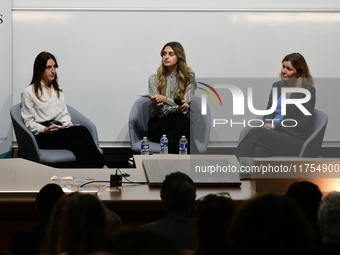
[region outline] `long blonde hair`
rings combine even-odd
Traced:
[[[176,91],[176,97],[180,99],[184,99],[184,95],[186,91],[188,84],[191,79],[195,77],[195,75],[191,68],[187,66],[186,62],[186,58],[183,46],[177,42],[169,42],[161,49],[160,55],[163,56],[164,49],[168,46],[173,49],[175,54],[178,59],[178,67],[176,73],[177,78],[178,82],[178,87]],[[166,76],[168,72],[164,65],[163,61],[157,70],[158,88],[157,86],[158,91],[161,95],[165,95],[166,83]]]
[[[313,86],[313,79],[309,71],[308,65],[307,64],[303,56],[299,53],[292,53],[290,54],[289,54],[283,58],[282,63],[285,61],[290,61],[292,65],[297,71],[300,75],[296,82],[296,87],[300,87],[302,88],[306,86],[304,85],[309,85]],[[282,78],[281,75],[280,73],[280,77]]]

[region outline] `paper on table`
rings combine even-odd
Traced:
[[[146,94],[141,94],[137,96],[143,97],[150,98],[150,95]]]

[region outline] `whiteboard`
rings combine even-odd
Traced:
[[[11,24],[11,0],[0,1],[0,57],[0,84],[1,88],[0,97],[0,120],[1,118],[0,127],[0,159],[10,157],[12,157],[12,128],[11,119],[9,115],[10,108],[12,107],[12,77],[7,74],[11,74],[11,65],[7,64],[10,63],[12,58],[11,54],[12,50],[11,32],[12,31]]]
[[[147,93],[147,82],[150,75],[156,72],[161,60],[159,53],[164,44],[170,41],[180,41],[185,48],[188,64],[194,71],[198,80],[202,78],[263,78],[278,79],[282,59],[287,53],[300,52],[306,59],[314,78],[340,78],[340,64],[338,60],[340,55],[339,38],[340,12],[270,11],[187,11],[114,10],[86,10],[68,9],[50,10],[18,9],[13,11],[13,104],[19,103],[22,89],[30,83],[34,58],[40,51],[49,51],[57,57],[59,82],[65,93],[67,103],[79,110],[96,124],[101,145],[113,145],[129,142],[128,127],[128,118],[130,110],[138,95]],[[316,85],[317,91],[317,108],[326,112],[330,118],[325,137],[325,142],[330,144],[340,142],[338,113],[339,103],[336,97],[340,91],[340,85],[331,82]],[[239,128],[227,130],[222,142],[233,142],[238,141]],[[262,88],[264,93],[259,93],[258,99],[266,105],[271,84],[267,84]],[[211,131],[210,142],[221,142],[221,138]]]

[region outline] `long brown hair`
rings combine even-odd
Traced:
[[[176,73],[177,78],[178,82],[178,87],[176,91],[176,97],[180,99],[184,99],[184,95],[186,91],[188,84],[191,79],[195,77],[195,75],[191,68],[187,66],[185,52],[183,47],[180,43],[176,42],[169,42],[161,49],[160,55],[163,56],[164,49],[168,46],[172,48],[174,52],[178,59],[178,67]],[[167,70],[164,65],[162,60],[161,64],[157,70],[158,86],[158,90],[161,95],[165,95],[166,81]]]
[[[53,59],[56,64],[56,67],[58,67],[58,64],[56,59],[54,55],[48,52],[45,52],[45,51],[38,54],[34,62],[32,79],[30,84],[33,85],[34,91],[36,96],[40,101],[41,99],[42,92],[41,77],[42,73],[45,71],[47,62],[49,59]],[[57,72],[55,74],[55,78],[52,82],[51,80],[51,85],[53,88],[57,93],[58,97],[60,97],[60,92],[63,92],[62,91],[59,86]]]

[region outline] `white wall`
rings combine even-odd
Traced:
[[[0,96],[0,158],[4,158],[11,157],[12,153],[12,130],[11,121],[9,113],[10,109],[12,106],[12,91],[11,62],[12,58],[11,51],[12,53],[11,28],[11,0],[2,0],[0,3],[0,70],[0,89],[1,87]]]
[[[135,8],[139,9],[146,8],[150,9],[153,8],[161,8],[174,9],[191,8],[189,9],[200,8],[218,9],[225,8],[243,8],[247,9],[256,8],[271,8],[280,9],[287,8],[291,9],[300,8],[305,8],[309,9],[316,8],[328,9],[333,8],[340,8],[340,3],[335,0],[326,0],[322,1],[314,0],[302,0],[298,1],[294,0],[288,0],[284,1],[280,0],[261,0],[257,1],[249,0],[229,1],[223,0],[215,0],[211,1],[205,0],[174,0],[170,1],[164,0],[128,0],[130,1],[122,0],[114,0],[116,1],[108,0],[82,0],[81,2],[76,0],[62,0],[54,1],[32,0],[29,1],[25,0],[13,0],[13,8],[23,8],[32,7],[36,8],[55,7],[67,7],[71,8],[75,7],[94,8],[104,8],[108,7],[121,8]]]
[[[222,1],[117,1],[77,1],[73,0],[53,2],[39,0],[13,0],[13,104],[20,102],[20,92],[31,80],[33,60],[39,52],[45,50],[55,54],[59,63],[58,75],[60,83],[65,92],[67,103],[81,111],[97,125],[101,144],[110,146],[129,141],[127,121],[130,109],[138,94],[147,93],[147,78],[155,72],[160,62],[159,51],[166,42],[175,40],[182,43],[186,51],[188,64],[195,71],[197,79],[204,78],[278,78],[282,59],[287,53],[300,52],[306,58],[313,76],[317,78],[340,78],[339,49],[340,2],[336,1],[259,1],[255,3],[251,0],[229,3]],[[325,140],[329,144],[340,143],[340,138],[337,127],[339,123],[337,113],[339,106],[337,99],[340,89],[336,82],[324,82],[318,79],[317,90],[317,108],[325,111],[330,118]],[[225,142],[233,142],[238,140],[239,128],[226,130]],[[271,84],[264,84],[258,100],[266,104]],[[220,138],[212,130],[211,141],[218,142]]]

